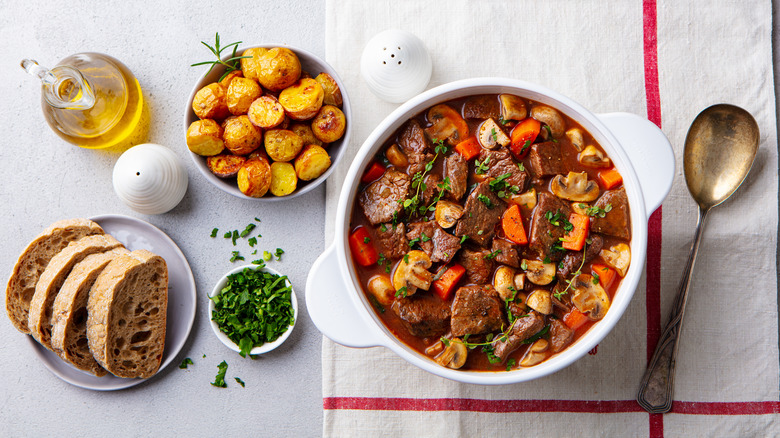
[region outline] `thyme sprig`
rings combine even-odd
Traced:
[[[238,47],[242,42],[240,41],[229,44],[223,47],[220,46],[220,37],[217,31],[215,38],[215,43],[213,47],[203,41],[200,42],[205,46],[216,56],[216,60],[206,61],[195,63],[191,65],[193,67],[203,65],[211,65],[207,73],[210,73],[215,66],[220,65],[225,66],[225,71],[219,79],[219,82],[230,73],[236,70],[240,70],[240,59],[245,58],[250,58],[253,56],[236,56]],[[222,52],[232,47],[232,53],[231,57],[224,61],[222,59]]]

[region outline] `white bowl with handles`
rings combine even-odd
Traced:
[[[313,264],[306,283],[306,304],[310,317],[321,332],[334,341],[345,346],[358,348],[383,346],[391,350],[410,363],[436,375],[460,382],[490,385],[517,383],[545,376],[564,368],[583,356],[600,342],[616,324],[629,304],[641,277],[646,257],[649,216],[662,202],[671,189],[675,166],[675,159],[671,145],[660,129],[646,119],[630,113],[594,114],[565,96],[541,86],[518,80],[502,78],[474,78],[444,84],[416,96],[395,110],[376,127],[363,144],[352,162],[341,191],[336,218],[334,241]],[[623,178],[623,183],[629,200],[632,234],[630,243],[632,262],[617,291],[607,315],[562,352],[533,367],[497,372],[453,370],[442,366],[403,343],[390,332],[376,314],[363,291],[350,255],[348,240],[350,218],[361,176],[380,148],[408,120],[436,104],[472,95],[501,93],[513,94],[552,106],[581,124],[604,149]]]

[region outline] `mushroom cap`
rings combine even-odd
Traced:
[[[534,291],[527,297],[526,302],[527,306],[540,313],[546,315],[552,314],[553,307],[551,294],[548,290],[539,289]]]
[[[565,122],[560,112],[553,108],[545,105],[537,105],[532,108],[529,115],[534,119],[549,126],[551,134],[555,138],[562,136],[565,130]]]
[[[493,282],[493,286],[498,293],[502,300],[507,300],[513,297],[516,291],[514,278],[515,276],[515,270],[508,266],[502,265],[495,271]]]
[[[589,202],[595,200],[598,196],[600,192],[598,185],[595,181],[589,180],[586,172],[569,172],[567,176],[557,175],[552,179],[550,187],[551,191],[558,197],[564,199],[572,201]]]
[[[578,159],[579,163],[585,166],[599,168],[611,167],[611,160],[602,152],[593,145],[589,145],[580,152]]]
[[[464,213],[464,208],[459,204],[452,202],[443,200],[439,200],[436,205],[435,212],[435,220],[444,229],[450,228],[455,225],[457,221]]]
[[[631,255],[630,247],[624,243],[620,243],[613,246],[608,250],[602,249],[599,255],[605,262],[609,266],[615,269],[621,277],[624,277],[630,265]]]
[[[532,283],[536,285],[546,285],[551,283],[555,277],[556,268],[554,263],[547,263],[537,260],[530,260],[524,259],[521,266],[525,266],[526,278]]]
[[[591,320],[600,320],[605,316],[610,306],[610,301],[609,297],[597,280],[594,284],[592,275],[585,274],[581,274],[573,280],[574,292],[571,299],[572,303],[576,306],[579,311],[588,315]]]
[[[432,264],[430,258],[425,252],[417,250],[411,250],[400,261],[393,275],[393,286],[397,292],[406,286],[406,295],[411,295],[415,293],[418,288],[428,290],[432,281],[433,274],[427,270]]]

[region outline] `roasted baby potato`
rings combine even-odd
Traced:
[[[246,115],[228,117],[223,124],[224,133],[223,138],[226,147],[235,155],[247,155],[259,147],[262,143],[262,131],[253,125]]]
[[[344,113],[337,107],[330,105],[324,105],[317,114],[312,122],[312,130],[316,138],[325,143],[331,143],[341,138],[345,132],[346,126],[346,119]]]
[[[301,138],[292,131],[283,129],[272,129],[265,132],[265,149],[269,156],[272,160],[284,162],[289,161],[295,158],[304,146]]]
[[[292,123],[289,128],[292,131],[298,135],[302,140],[304,145],[313,144],[320,146],[324,145],[320,140],[315,137],[313,132],[310,126],[306,124],[302,123]]]
[[[237,182],[239,190],[246,195],[252,197],[261,197],[265,195],[270,187],[272,178],[270,163],[261,157],[256,157],[251,159],[247,159],[241,166],[237,174]]]
[[[218,155],[207,157],[207,166],[212,173],[218,177],[223,178],[228,178],[236,176],[240,167],[247,159],[247,157],[229,154],[220,154]]]
[[[271,181],[270,190],[273,195],[278,196],[285,196],[295,191],[298,179],[293,165],[287,162],[275,162],[271,164]]]
[[[247,114],[251,122],[256,126],[261,128],[268,129],[276,127],[283,123],[285,119],[285,113],[284,109],[274,96],[267,95],[259,97],[251,103]]]
[[[194,153],[203,156],[209,156],[216,155],[222,152],[225,146],[222,138],[223,130],[221,126],[211,119],[205,119],[201,120],[197,120],[190,125],[186,134],[186,140],[188,148]]]
[[[299,78],[301,74],[301,64],[296,54],[287,48],[273,48],[261,54],[257,58],[257,78],[261,85],[271,91],[279,91],[284,89],[295,83]]]
[[[331,161],[330,157],[325,149],[316,145],[307,145],[298,157],[294,160],[294,167],[299,179],[306,181],[315,179],[324,173],[330,167]]]
[[[247,114],[251,104],[262,94],[262,90],[260,86],[255,80],[241,77],[237,77],[231,81],[227,89],[227,96],[226,100],[229,111],[234,115],[240,115]]]
[[[227,90],[230,84],[234,78],[240,77],[244,78],[242,71],[240,70],[233,70],[224,77],[219,83],[221,85]]]
[[[229,115],[226,98],[226,91],[220,84],[215,82],[207,85],[200,89],[196,94],[193,100],[192,107],[196,115],[201,119],[210,119],[221,120]]]
[[[280,103],[289,117],[295,120],[306,120],[315,116],[322,106],[324,97],[324,92],[322,87],[316,80],[309,78],[302,78],[280,92],[279,99]]]
[[[260,56],[269,49],[263,48],[251,48],[245,50],[241,56],[252,56],[252,58],[241,58],[240,61],[241,69],[243,72],[244,77],[257,80],[258,78],[258,66],[257,62]]]
[[[328,105],[333,105],[339,107],[342,105],[343,101],[339,86],[333,77],[328,74],[323,72],[318,75],[315,79],[321,86],[324,92],[324,103]]]

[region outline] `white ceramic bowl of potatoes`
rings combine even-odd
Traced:
[[[326,180],[344,153],[351,131],[352,118],[349,99],[340,78],[331,66],[316,56],[302,49],[278,44],[239,48],[237,56],[253,56],[240,60],[241,69],[230,73],[220,80],[225,72],[224,66],[216,66],[196,83],[188,100],[184,118],[185,140],[195,165],[204,177],[221,190],[241,198],[272,202],[291,198],[307,193]],[[233,53],[221,58],[227,60]]]

